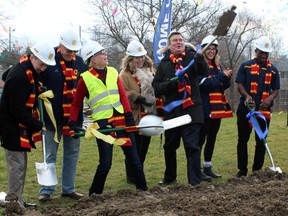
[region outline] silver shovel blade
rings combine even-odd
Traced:
[[[272,171],[277,172],[281,174],[282,172],[281,168],[279,167],[269,167]]]
[[[41,185],[48,186],[53,186],[58,184],[57,176],[56,171],[55,163],[48,163],[50,164],[43,162],[45,163],[40,163],[36,162],[36,170],[38,183]]]
[[[174,128],[188,124],[192,122],[192,119],[190,115],[187,114],[185,115],[168,120],[164,121],[163,120],[163,124],[164,130],[166,130]]]

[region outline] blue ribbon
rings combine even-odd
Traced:
[[[268,133],[268,129],[266,121],[266,119],[262,113],[255,111],[251,111],[245,116],[248,118],[249,118],[252,125],[256,133],[261,140],[264,140],[266,136]],[[264,120],[265,124],[265,128],[264,132],[261,130],[263,129],[261,129],[256,117],[258,117]]]
[[[194,57],[187,66],[181,69],[178,69],[176,73],[174,74],[178,77],[181,76],[186,73],[186,71],[192,64],[193,66],[194,61]],[[196,54],[200,53],[199,52],[200,49],[201,51],[202,47],[199,45],[197,45],[196,48]]]
[[[175,108],[176,107],[182,104],[182,101],[186,98],[187,94],[186,90],[185,92],[184,90],[184,95],[183,99],[179,100],[177,100],[173,101],[165,106],[164,107],[164,111],[169,112]],[[181,82],[183,85],[184,81],[184,80],[182,76],[186,73],[186,71],[190,66],[194,64],[194,57],[187,66],[181,69],[178,69],[175,74],[177,77],[181,78]],[[199,45],[197,45],[196,48],[196,53],[197,55],[200,49],[201,51],[202,47]]]

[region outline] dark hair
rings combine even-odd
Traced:
[[[168,44],[170,44],[170,40],[172,36],[177,35],[181,35],[183,39],[183,36],[180,32],[176,31],[175,32],[171,32],[168,37]]]

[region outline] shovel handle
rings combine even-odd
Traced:
[[[255,102],[253,101],[245,101],[245,103],[244,101],[245,105],[249,111],[254,111],[255,109]]]
[[[125,128],[107,128],[105,129],[99,129],[98,131],[105,134],[109,134],[111,132],[124,131],[127,129]],[[78,132],[75,132],[75,136],[76,135],[80,137],[86,136],[85,135],[86,130],[82,128],[78,127],[76,128]]]

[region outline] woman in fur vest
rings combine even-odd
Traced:
[[[154,76],[154,72],[153,63],[152,59],[147,55],[147,52],[144,47],[140,42],[134,40],[128,44],[126,54],[122,61],[120,76],[120,78],[123,84],[132,109],[133,116],[137,126],[139,124],[141,117],[147,114],[156,114],[156,101],[153,88],[151,84]],[[135,136],[137,146],[137,150],[142,164],[144,163],[149,146],[151,137],[141,135],[136,131]],[[132,174],[130,166],[125,159],[126,169],[126,177],[127,183],[134,183],[133,175]]]

